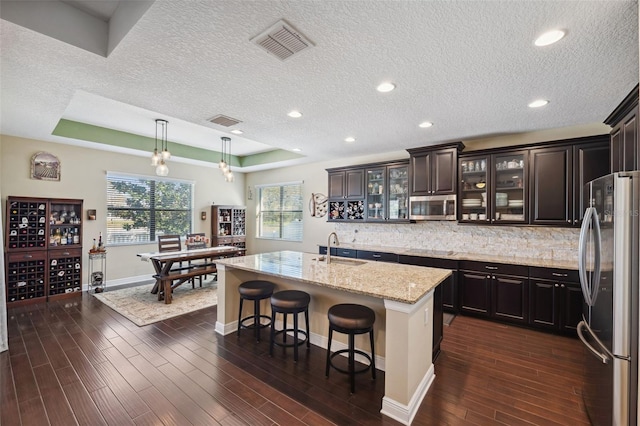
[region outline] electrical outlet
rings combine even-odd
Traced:
[[[431,318],[430,317],[430,311],[428,307],[426,307],[424,313],[424,323],[425,325],[429,324]]]

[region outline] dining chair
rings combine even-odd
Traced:
[[[191,233],[186,235],[187,242],[195,240],[197,242],[188,243],[187,247],[191,249],[204,248],[207,246],[205,241],[206,235],[203,231],[202,233]],[[203,277],[198,275],[199,283],[200,287],[202,287],[202,281]],[[202,262],[206,263],[210,263],[213,259],[206,259]],[[208,275],[207,273],[204,277],[206,279]],[[190,264],[191,266],[191,261]]]
[[[178,251],[182,250],[180,235],[157,235],[158,245],[158,252],[165,252]],[[195,288],[195,280],[191,277],[190,281],[192,284],[192,288]],[[180,266],[182,269],[182,262],[180,262]]]

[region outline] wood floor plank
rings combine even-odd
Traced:
[[[96,390],[90,393],[91,398],[104,418],[106,423],[110,426],[120,426],[133,425],[134,423],[130,418],[126,410],[110,389],[111,388],[105,387]],[[151,413],[150,411],[138,417],[138,418]]]
[[[10,357],[11,366],[11,370],[13,374],[15,386],[15,390],[18,402],[25,401],[33,398],[39,392],[32,368],[31,367],[27,354],[25,353]]]
[[[39,426],[44,425],[48,425],[49,421],[46,412],[46,410],[40,395],[28,400],[20,403],[20,420],[16,423],[5,423],[8,425],[17,424]]]
[[[107,424],[86,389],[79,380],[63,386],[63,390],[79,425],[94,426],[103,425]]]
[[[33,370],[48,417],[51,425],[68,425],[77,424],[76,419],[71,408],[68,403],[63,390],[59,383],[53,370],[49,364],[46,364],[33,368]]]
[[[116,348],[112,347],[105,350],[103,352],[110,362],[121,374],[136,392],[138,392],[146,388],[151,386],[151,384],[147,378],[137,369],[131,364],[130,360],[124,357]],[[140,357],[138,354],[136,357]]]
[[[122,405],[131,418],[134,418],[148,412],[150,409],[140,396],[122,376],[114,366],[108,362],[104,362],[94,366],[100,376]]]
[[[70,366],[70,363],[58,341],[54,335],[50,334],[51,335],[40,336],[40,340],[45,351],[48,359],[53,369],[55,370],[69,366]]]
[[[91,392],[106,385],[98,373],[95,369],[93,364],[77,346],[66,351],[65,352],[71,364],[81,380],[84,384],[89,392]]]
[[[154,407],[153,413],[157,416],[164,425],[171,426],[179,426],[192,424],[167,398],[154,387],[152,386],[140,392],[140,396],[150,407]]]
[[[18,400],[14,383],[14,378],[11,367],[9,352],[7,351],[0,353],[0,424],[20,424],[20,415],[19,411]]]
[[[49,358],[48,358],[37,333],[34,333],[27,336],[23,336],[24,343],[27,350],[27,353],[32,367],[35,367],[46,364],[49,364]]]

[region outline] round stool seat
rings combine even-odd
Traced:
[[[375,321],[375,314],[373,310],[366,306],[355,304],[339,304],[331,307],[328,312],[328,319],[335,327],[347,330],[362,330],[371,328]]]
[[[276,293],[271,296],[271,303],[272,309],[275,308],[280,311],[294,311],[307,308],[310,302],[310,295],[306,292],[295,290],[284,290]]]
[[[263,299],[271,296],[273,293],[275,287],[274,284],[268,281],[254,280],[242,283],[238,288],[238,290],[241,296],[247,299]]]

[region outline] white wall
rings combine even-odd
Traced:
[[[110,171],[155,176],[155,171],[150,165],[150,156],[138,156],[102,151],[62,144],[12,137],[3,135],[0,147],[0,192],[2,196],[2,217],[6,220],[6,196],[17,196],[84,199],[83,226],[83,265],[87,266],[87,253],[92,244],[93,238],[97,238],[101,231],[106,236],[106,172]],[[210,168],[181,163],[170,160],[168,164],[170,170],[169,177],[195,181],[194,222],[194,232],[204,232],[210,236],[211,203],[222,204],[243,205],[245,182],[245,173],[235,173],[235,182],[226,184],[216,164]],[[141,252],[156,251],[156,243],[130,246],[119,246],[107,247],[107,286],[111,280],[125,280],[129,277],[150,277],[153,270],[151,264],[140,261],[136,254]],[[30,158],[38,151],[45,151],[57,156],[61,163],[61,181],[42,181],[30,179]],[[86,220],[86,209],[96,209],[97,221]],[[200,218],[201,211],[207,211],[207,218],[204,222]],[[86,285],[87,278],[85,271],[83,281]]]

